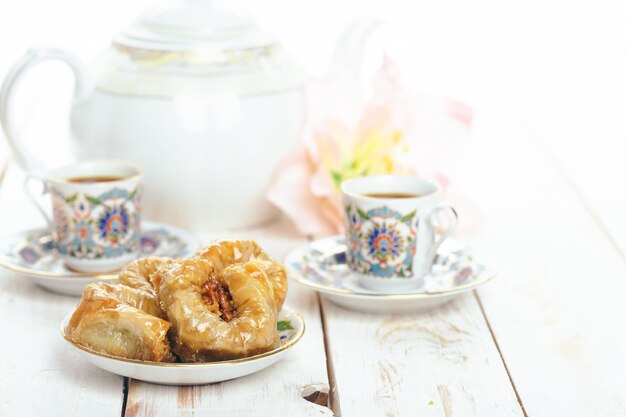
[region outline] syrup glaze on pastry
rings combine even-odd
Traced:
[[[134,288],[141,289],[150,292],[154,292],[154,287],[151,281],[151,276],[163,265],[172,262],[172,259],[161,257],[152,256],[138,259],[127,264],[120,272],[118,279],[120,283]]]
[[[100,352],[126,358],[146,361],[167,362],[173,362],[174,358],[171,352],[167,337],[167,333],[170,327],[168,322],[154,315],[162,312],[153,294],[122,285],[113,285],[101,283],[86,285],[80,304],[74,312],[66,329],[66,336],[74,342]]]
[[[245,263],[252,260],[260,261],[263,269],[267,275],[272,285],[277,311],[281,309],[285,299],[288,287],[286,273],[285,269],[280,263],[270,256],[253,240],[242,240],[221,240],[210,244],[198,252],[197,256],[201,257],[209,261],[215,269],[218,276],[227,266],[239,263]]]
[[[161,281],[158,290],[159,298],[172,326],[172,350],[185,362],[198,362],[246,357],[271,350],[278,346],[279,340],[276,325],[277,314],[272,287],[262,262],[250,261],[244,264],[233,264],[224,268],[218,273],[211,263],[200,257],[193,257],[186,260],[173,263],[159,271]],[[218,297],[208,294],[215,285],[211,280],[216,280],[224,289],[214,292]]]
[[[246,357],[272,350],[280,345],[276,321],[287,292],[286,273],[282,265],[272,258],[253,240],[223,240],[212,243],[188,259],[178,260],[155,257],[141,258],[123,267],[119,277],[120,284],[92,284],[85,287],[82,298],[66,329],[66,335],[69,340],[97,351],[120,357],[146,361],[171,362],[176,360],[184,362],[202,362]]]

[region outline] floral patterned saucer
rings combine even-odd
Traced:
[[[395,293],[382,293],[369,290],[358,285],[356,276],[346,265],[346,248],[344,236],[335,236],[316,241],[292,251],[286,258],[285,265],[291,278],[319,292],[334,303],[353,310],[382,313],[400,313],[424,310],[434,307],[450,300],[455,296],[473,289],[492,279],[496,274],[495,268],[489,266],[467,246],[454,239],[448,239],[440,249],[430,274],[425,277],[423,286],[405,292]]]
[[[73,271],[66,267],[56,250],[47,229],[39,228],[25,231],[3,238],[0,242],[0,266],[27,276],[35,283],[51,291],[68,295],[80,296],[85,285],[94,282],[103,282],[117,279],[117,273],[92,274]],[[198,238],[188,231],[172,226],[155,222],[143,221],[140,239],[141,252],[139,256],[146,256],[183,257],[189,255],[199,248],[200,242]]]

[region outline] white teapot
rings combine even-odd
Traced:
[[[146,217],[202,230],[250,226],[268,221],[276,212],[263,196],[278,161],[293,147],[301,132],[304,116],[303,74],[275,38],[242,16],[214,7],[209,0],[180,0],[149,9],[127,30],[117,35],[90,72],[71,54],[58,50],[31,50],[12,68],[5,80],[0,97],[0,121],[19,163],[28,171],[41,168],[43,164],[31,157],[14,134],[13,124],[8,115],[14,84],[27,69],[44,60],[61,60],[69,65],[77,78],[71,113],[72,146],[76,159],[97,158],[118,158],[139,163],[145,169],[145,187],[143,209]]]

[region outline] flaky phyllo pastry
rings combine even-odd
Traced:
[[[124,267],[120,272],[118,279],[120,283],[134,288],[143,290],[156,295],[155,289],[152,281],[152,277],[159,268],[174,261],[172,259],[152,256],[139,259],[131,262]]]
[[[147,361],[168,362],[174,361],[167,338],[167,333],[170,328],[169,322],[158,317],[162,312],[155,296],[143,291],[119,284],[112,285],[104,283],[86,285],[82,298],[67,327],[66,334],[70,340],[94,350],[116,356]]]
[[[188,259],[176,260],[155,257],[143,258],[130,263],[121,271],[118,284],[91,284],[85,288],[82,299],[66,329],[66,336],[76,343],[100,352],[131,359],[162,362],[199,362],[246,357],[278,348],[277,315],[284,301],[287,290],[287,281],[284,268],[262,250],[256,242],[244,240],[214,242]]]

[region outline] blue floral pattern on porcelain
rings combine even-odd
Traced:
[[[52,191],[53,205],[53,224],[57,239],[57,249],[60,254],[69,255],[81,259],[97,259],[117,257],[137,251],[139,243],[141,187],[129,191],[115,187],[97,196],[93,196],[79,192],[65,196],[56,190]]]
[[[347,265],[347,255],[348,247],[343,236],[336,236],[319,240],[296,250],[288,256],[285,263],[288,270],[307,284],[317,288],[321,287],[326,291],[332,291],[336,290],[349,294],[379,294],[375,291],[366,289],[358,284],[356,275]],[[486,265],[481,258],[476,256],[471,248],[456,241],[451,240],[443,250],[436,257],[433,265],[426,277],[423,285],[407,292],[412,294],[435,293],[453,291],[462,286],[472,285],[481,282],[494,274],[494,269]]]
[[[24,240],[18,240],[3,256],[7,256],[17,265],[43,271],[47,271],[53,269],[52,265],[57,257],[58,252],[53,242],[45,237],[48,233],[45,229],[29,236]],[[190,255],[192,251],[196,249],[195,247],[190,247],[173,231],[165,227],[158,227],[152,226],[141,231],[139,239],[139,252],[138,257],[147,256],[158,256],[174,258],[186,256]]]
[[[346,226],[348,239],[347,261],[351,268],[360,273],[383,278],[410,278],[413,274],[413,259],[415,254],[418,228],[418,218],[416,210],[403,214],[386,206],[375,208],[365,212],[359,209],[353,204],[348,204],[345,209]]]

